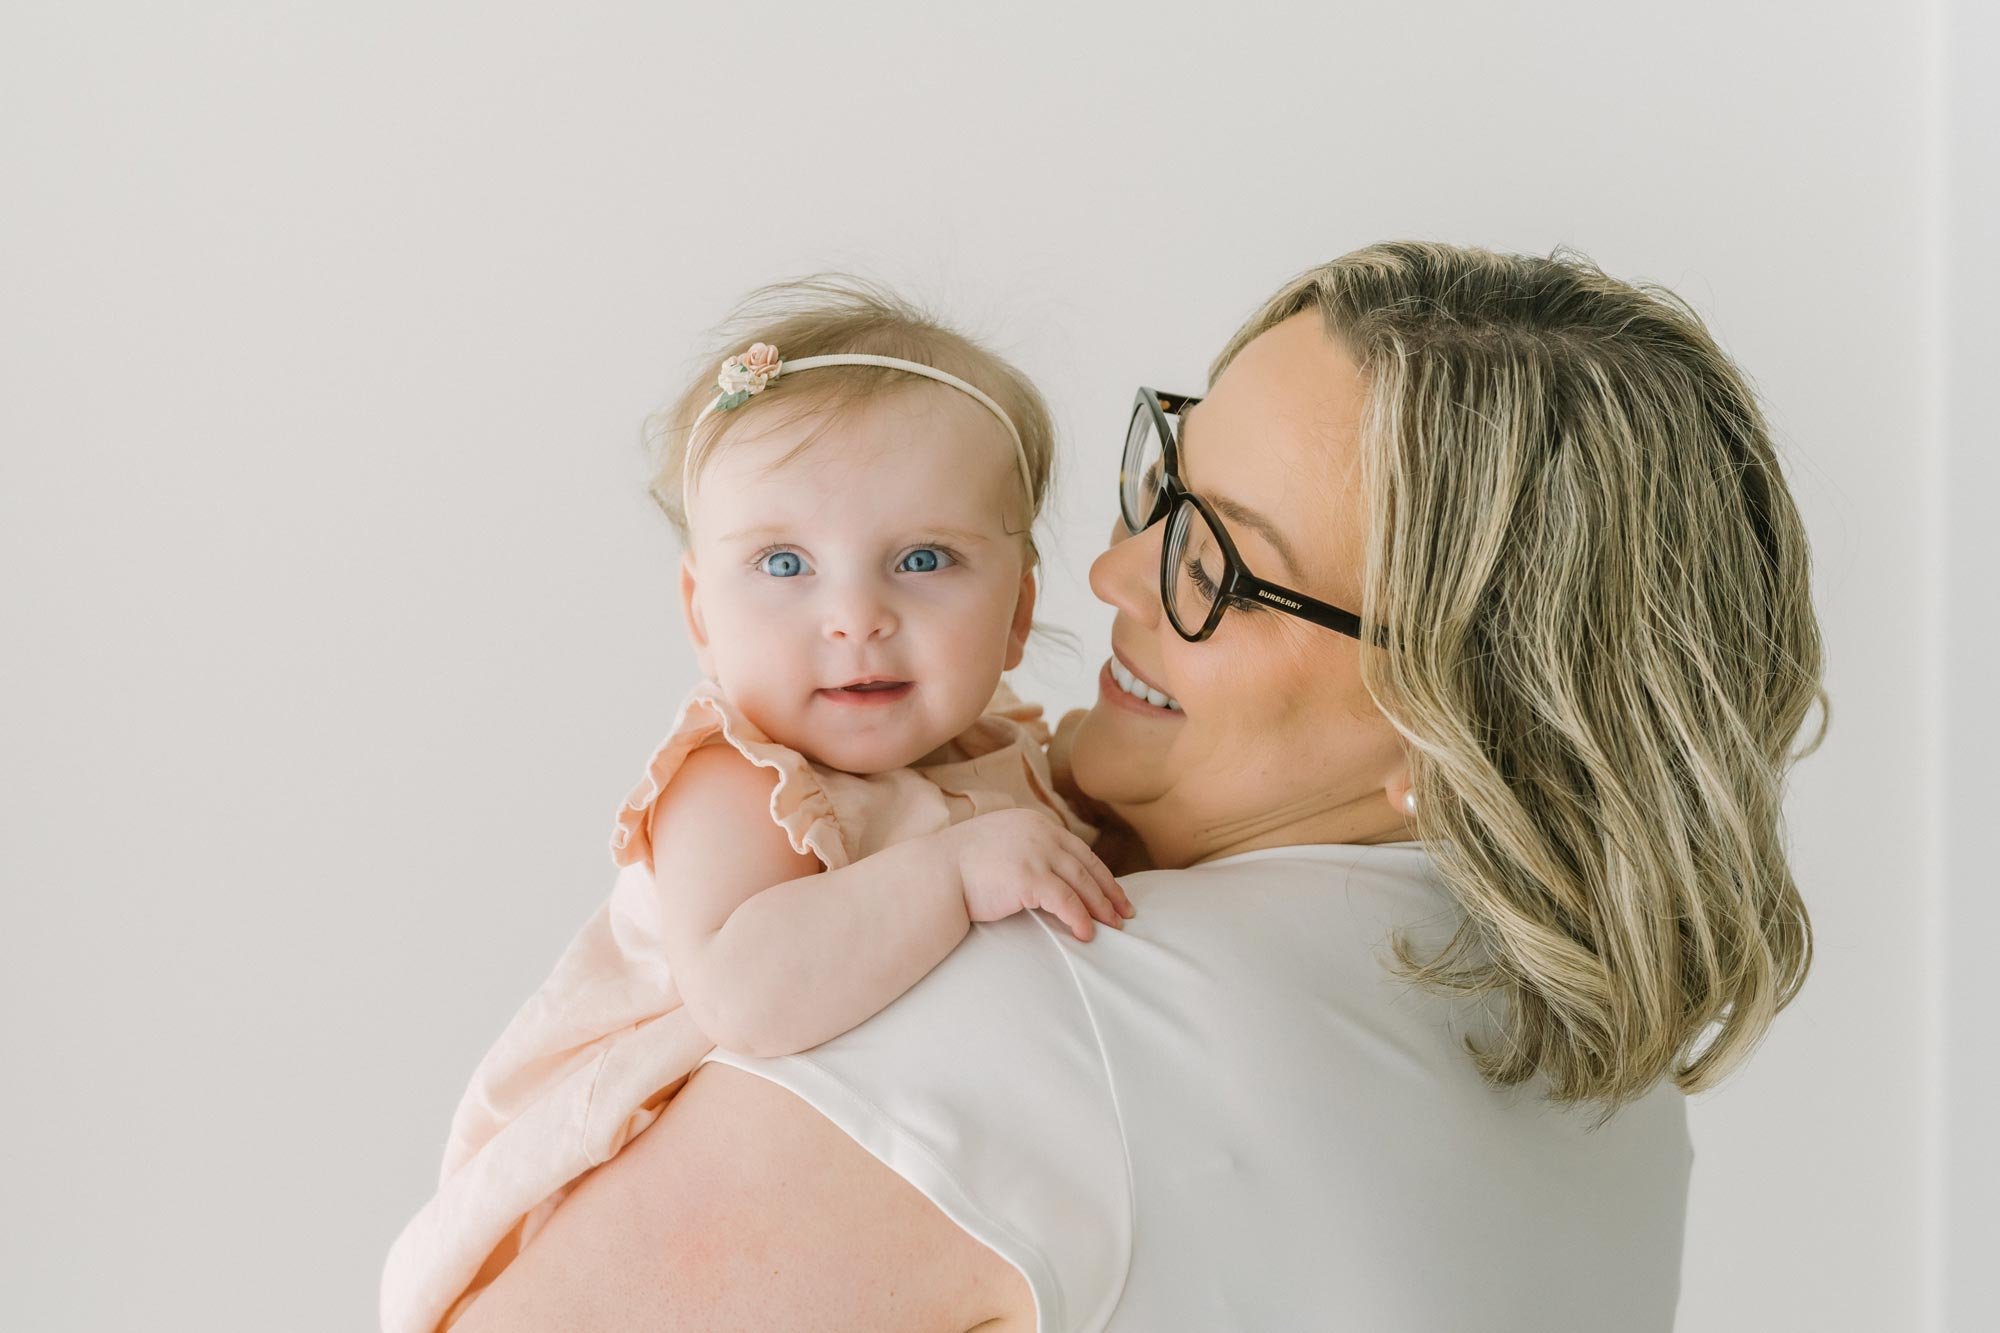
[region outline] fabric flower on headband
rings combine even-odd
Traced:
[[[717,379],[722,395],[714,405],[718,410],[728,410],[739,406],[754,394],[760,392],[780,373],[780,359],[778,350],[770,344],[758,342],[745,351],[724,361]]]

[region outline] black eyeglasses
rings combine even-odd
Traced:
[[[1186,489],[1181,479],[1177,433],[1170,423],[1202,400],[1141,387],[1137,392],[1121,464],[1120,487],[1121,518],[1128,532],[1135,535],[1165,518],[1167,525],[1161,547],[1160,588],[1162,601],[1173,627],[1186,640],[1198,643],[1213,634],[1225,610],[1233,603],[1269,607],[1358,639],[1362,637],[1358,615],[1250,574],[1210,503]]]

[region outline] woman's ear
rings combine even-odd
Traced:
[[[700,602],[700,592],[697,572],[692,552],[684,553],[681,564],[680,588],[683,614],[691,641],[695,645],[697,661],[704,676],[714,680],[712,657]]]
[[[1035,574],[1032,568],[1023,575],[1015,610],[1009,629],[1009,639],[1003,670],[1014,670],[1024,658],[1026,641],[1031,630],[1037,594]]]

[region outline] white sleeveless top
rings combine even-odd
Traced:
[[[816,1108],[1022,1273],[1032,1288],[1040,1333],[1212,1333],[1216,1330],[1670,1331],[1678,1292],[1684,1206],[1692,1157],[1682,1095],[1666,1082],[1592,1133],[1585,1113],[1556,1111],[1542,1099],[1539,1080],[1505,1091],[1483,1083],[1461,1041],[1492,1022],[1487,1011],[1410,987],[1384,969],[1390,930],[1409,928],[1422,956],[1449,937],[1456,912],[1420,842],[1273,848],[1123,879],[1138,913],[1121,931],[1099,927],[1088,944],[1038,910],[977,926],[949,957],[878,1016],[808,1052],[766,1059],[718,1049],[706,1056],[780,1084]]]

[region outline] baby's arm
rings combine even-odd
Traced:
[[[674,979],[695,1024],[717,1044],[753,1055],[782,1054],[816,1045],[876,1013],[936,965],[969,931],[970,919],[958,878],[935,841],[914,838],[866,859],[862,873],[824,872],[816,857],[795,851],[768,811],[777,776],[726,746],[708,746],[691,753],[656,805],[651,831],[656,882],[663,911],[664,944]]]

